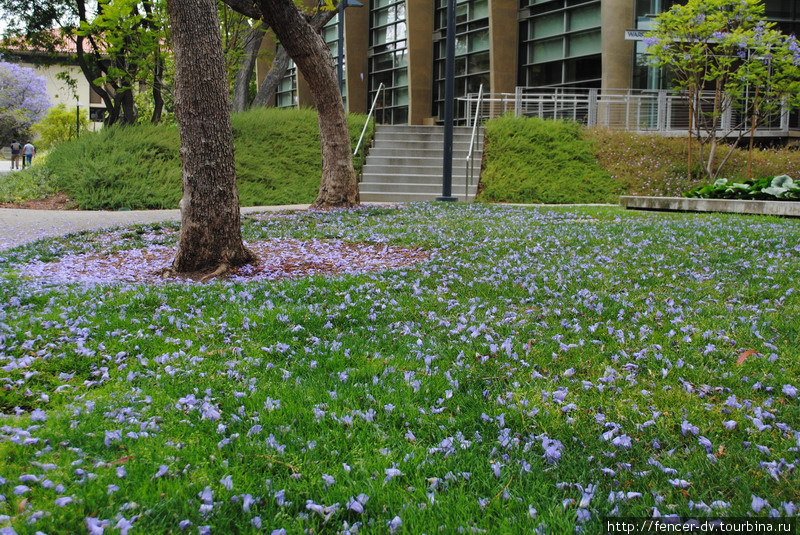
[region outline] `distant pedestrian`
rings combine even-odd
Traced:
[[[31,166],[33,156],[37,153],[34,145],[30,141],[26,141],[28,142],[22,147],[23,155],[23,168]]]
[[[10,144],[11,152],[11,169],[19,169],[19,163],[22,146],[20,143],[15,140]]]

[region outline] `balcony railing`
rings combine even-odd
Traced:
[[[689,110],[687,94],[666,90],[653,91],[641,90],[610,90],[571,88],[531,88],[517,87],[515,93],[505,93],[484,95],[479,109],[477,109],[477,94],[464,97],[469,122],[473,114],[478,113],[485,119],[511,113],[517,116],[532,116],[547,119],[571,120],[587,125],[645,133],[656,133],[668,136],[686,136],[689,123]],[[746,110],[745,101],[728,107],[718,120],[717,136],[736,137],[750,134],[750,117],[741,110]],[[758,137],[781,137],[800,133],[798,125],[790,123],[790,115],[783,105],[780,110],[765,118],[760,119],[754,134]],[[699,95],[698,102],[704,112],[704,120],[709,120],[713,106],[713,91]],[[711,129],[701,124],[700,133]]]

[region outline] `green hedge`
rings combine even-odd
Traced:
[[[67,193],[81,209],[98,210],[176,208],[181,196],[181,175],[178,131],[175,125],[138,125],[127,127],[111,127],[56,147],[48,156],[46,166],[57,188]],[[265,108],[233,115],[236,164],[240,199],[242,206],[308,203],[315,199],[321,174],[321,160],[317,114],[314,110]],[[351,142],[356,143],[366,118],[362,115],[349,115]],[[354,162],[358,173],[363,163],[363,157]]]
[[[593,142],[583,138],[581,125],[569,122],[505,116],[486,122],[486,142],[484,158],[485,166],[482,176],[479,200],[491,202],[547,203],[595,203],[616,202],[623,189],[622,184],[612,178],[596,161]]]

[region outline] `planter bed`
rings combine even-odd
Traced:
[[[779,216],[786,217],[800,217],[800,202],[727,199],[709,199],[674,197],[660,197],[620,196],[620,205],[629,210],[663,211],[684,212],[715,212]]]

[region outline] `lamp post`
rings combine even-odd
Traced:
[[[76,138],[79,138],[80,132],[80,117],[79,110],[80,106],[79,102],[76,101]]]
[[[344,80],[344,26],[345,8],[350,7],[363,7],[362,3],[356,0],[341,0],[338,7],[338,55],[337,76],[341,95],[344,94],[345,81]]]
[[[444,103],[445,107],[444,122],[443,178],[442,196],[437,197],[436,201],[456,202],[457,198],[452,195],[453,138],[454,104],[454,71],[455,49],[455,16],[456,0],[448,0],[447,11],[446,46],[445,79],[445,96]]]

